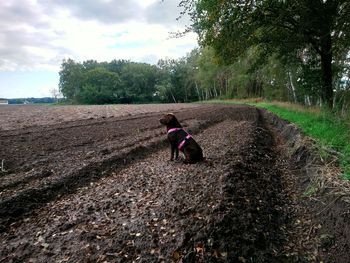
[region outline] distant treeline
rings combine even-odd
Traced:
[[[47,97],[43,97],[45,98],[23,98],[9,99],[5,99],[7,100],[9,104],[44,104],[53,103],[57,102],[57,100],[53,98]]]
[[[124,103],[181,102],[188,102],[198,100],[202,97],[202,94],[192,77],[193,65],[188,61],[190,57],[186,57],[178,60],[160,60],[157,65],[152,65],[144,63],[139,63],[122,60],[114,60],[110,62],[99,62],[92,60],[85,61],[81,63],[70,59],[63,61],[59,74],[60,76],[59,89],[65,99],[72,103],[95,104]]]

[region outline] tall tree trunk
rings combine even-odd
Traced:
[[[328,106],[327,107],[331,109],[333,106],[333,95],[334,97],[332,78],[332,41],[331,36],[332,35],[328,34],[322,39],[321,40],[321,50],[320,54],[321,58],[321,63],[322,85],[322,89],[321,96],[323,103]]]
[[[195,85],[198,96],[199,102],[201,99],[200,92],[199,91],[197,82],[195,80]]]
[[[177,102],[171,90],[170,91],[171,95],[173,99],[174,103],[178,103]]]
[[[214,93],[213,96],[216,97],[218,96],[217,93],[218,95],[215,83],[215,80],[213,83],[214,92],[212,93]]]
[[[295,87],[293,83],[293,78],[292,73],[290,70],[288,73],[290,84],[291,89],[294,103],[297,103],[296,91]]]

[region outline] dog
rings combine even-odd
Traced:
[[[204,160],[202,148],[198,144],[193,138],[193,137],[184,130],[174,114],[169,113],[159,120],[161,124],[165,125],[167,130],[167,137],[171,147],[171,154],[170,161],[174,161],[174,154],[177,160],[179,156],[179,150],[184,153],[185,159],[184,163],[193,164]]]

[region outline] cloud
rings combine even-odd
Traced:
[[[66,49],[63,47],[58,47],[54,45],[55,39],[58,37],[56,32],[50,28],[49,22],[50,18],[42,12],[43,8],[34,1],[2,1],[0,4],[0,70],[13,70],[20,69],[22,70],[36,68],[46,68],[53,67],[53,60]]]
[[[53,59],[59,55],[64,49],[63,47],[59,48],[54,48],[49,41],[45,43],[45,39],[50,40],[47,36],[36,33],[29,33],[23,30],[2,30],[0,33],[0,39],[2,39],[0,46],[0,69],[5,70],[26,69],[34,67],[50,67]]]
[[[27,1],[12,0],[8,1],[0,1],[0,22],[2,26],[13,26],[17,24],[25,23],[34,26],[40,25],[42,16],[40,10],[39,6],[33,1]]]
[[[86,20],[96,20],[100,22],[113,24],[132,20],[137,19],[142,15],[142,7],[138,0],[83,0],[85,1],[77,0],[63,0],[49,1],[41,1],[48,11],[54,6],[59,9],[64,9],[68,10],[75,18]]]
[[[176,0],[165,0],[163,1],[157,1],[148,6],[145,13],[147,21],[150,23],[160,24],[163,25],[175,27],[182,27],[186,26],[190,24],[190,20],[187,15],[179,17],[182,10],[183,11],[181,7],[178,6],[180,1]]]
[[[167,0],[163,2],[157,0],[72,0],[9,0],[0,2],[0,71],[17,70],[51,70],[57,72],[63,59],[68,57],[80,61],[90,59],[101,61],[109,61],[113,59],[127,59],[144,62],[155,63],[159,59],[165,57],[178,57],[184,55],[196,46],[196,36],[192,33],[181,39],[169,39],[169,33],[184,28],[183,23],[176,22],[176,18],[180,11],[175,0]]]

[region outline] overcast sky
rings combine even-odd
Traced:
[[[57,88],[59,79],[58,72],[63,58],[71,58],[77,61],[92,59],[99,61],[110,61],[114,59],[126,59],[139,62],[156,63],[158,59],[167,57],[176,58],[183,56],[197,46],[196,36],[191,34],[179,39],[169,38],[169,32],[182,31],[189,22],[186,18],[176,21],[181,10],[177,7],[179,0],[38,0],[0,0],[0,98],[37,97],[50,96],[50,89]]]

